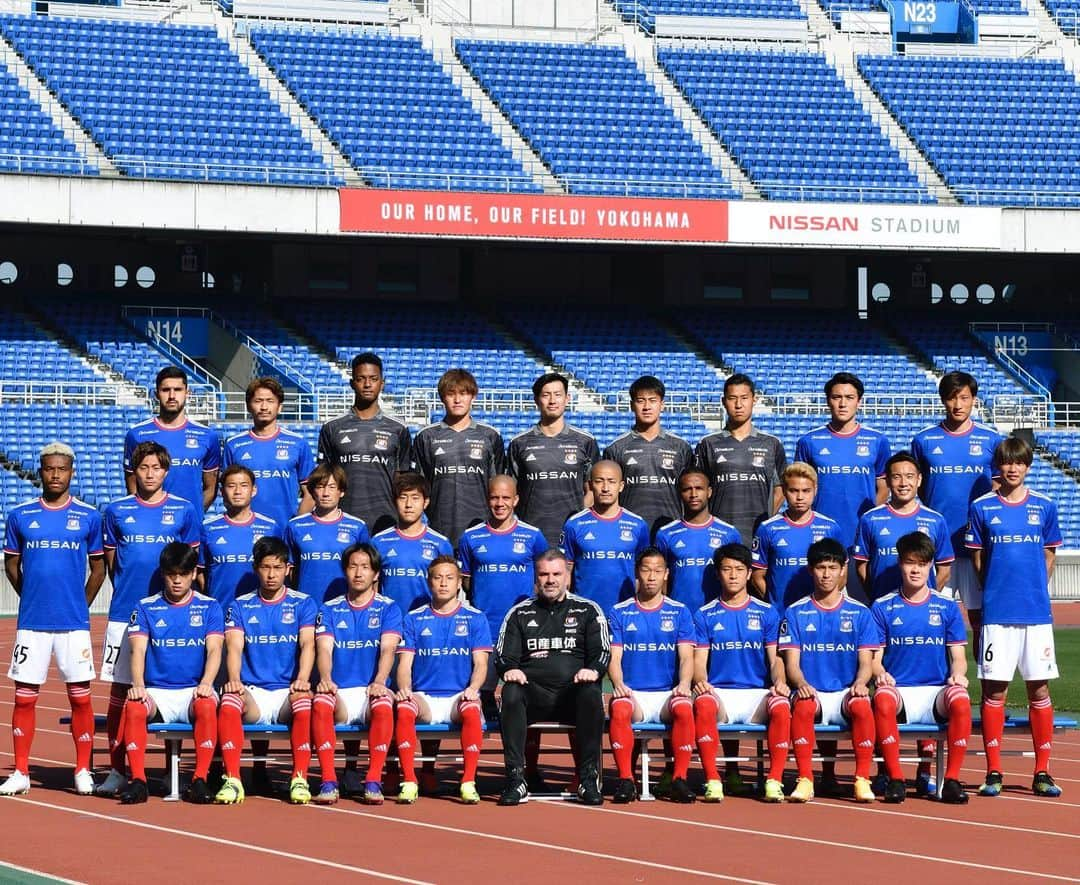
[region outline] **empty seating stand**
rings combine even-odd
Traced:
[[[74,145],[43,111],[13,75],[0,65],[0,171],[27,174],[97,175],[97,168],[83,157]]]

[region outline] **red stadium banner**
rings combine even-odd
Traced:
[[[365,189],[340,189],[340,230],[346,232],[378,234],[508,239],[710,243],[725,243],[728,236],[728,205],[726,201],[611,197],[590,197]]]

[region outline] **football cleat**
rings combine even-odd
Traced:
[[[674,778],[672,782],[669,800],[681,804],[691,804],[696,800],[696,796],[685,779],[681,778]]]
[[[806,803],[810,801],[814,798],[814,784],[812,778],[800,777],[797,781],[795,786],[788,796],[786,801],[797,803]]]
[[[334,781],[326,781],[321,783],[319,790],[312,798],[313,802],[318,805],[332,805],[337,803],[339,799],[338,783]]]
[[[127,785],[127,779],[123,774],[115,769],[111,769],[105,780],[94,788],[95,795],[112,798],[117,796]]]
[[[307,804],[311,801],[312,797],[309,785],[306,778],[299,776],[295,776],[290,780],[289,791],[289,803],[301,805]]]
[[[214,804],[233,805],[241,804],[245,798],[244,788],[240,779],[233,777],[225,777],[224,782],[214,798]]]
[[[476,787],[475,781],[467,781],[460,784],[459,794],[462,803],[471,805],[480,804],[481,798]]]
[[[948,804],[966,804],[969,799],[968,795],[960,781],[946,778],[944,782],[939,797],[941,802]]]
[[[1059,797],[1062,793],[1062,789],[1054,781],[1047,771],[1040,771],[1035,774],[1032,783],[1032,793],[1037,796],[1054,798]]]
[[[884,790],[883,797],[885,802],[891,804],[898,804],[903,802],[906,797],[906,783],[901,779],[889,779]]]
[[[869,778],[861,777],[856,777],[854,781],[854,797],[856,802],[861,803],[870,803],[874,802],[876,798],[873,792]]]
[[[529,788],[525,778],[521,774],[508,777],[506,784],[498,799],[499,806],[514,806],[529,802]]]
[[[30,793],[31,783],[27,774],[16,770],[0,785],[0,796],[12,796]]]
[[[186,792],[186,800],[194,804],[210,804],[213,798],[208,787],[206,780],[202,778],[194,778],[191,783]]]
[[[703,801],[709,803],[719,803],[723,801],[724,797],[724,789],[723,782],[718,779],[707,781],[704,794]]]
[[[924,772],[920,771],[917,776],[915,783],[915,792],[917,797],[931,798],[937,796],[937,782],[929,772]]]
[[[983,784],[979,787],[978,792],[980,796],[994,797],[999,796],[1003,789],[1003,776],[1001,772],[997,771],[989,771],[986,776]]]
[[[125,790],[120,793],[119,797],[121,804],[127,805],[136,804],[142,804],[148,802],[148,790],[146,781],[139,779],[133,779],[128,784]]]
[[[396,801],[399,804],[414,804],[419,797],[419,786],[417,782],[403,781],[400,786],[399,792]]]
[[[613,795],[613,801],[617,804],[627,804],[637,800],[637,792],[635,784],[632,779],[626,778],[617,781]]]
[[[381,784],[375,780],[364,784],[361,799],[364,804],[373,805],[381,805],[384,801],[384,796]]]
[[[890,778],[886,772],[883,770],[877,773],[872,780],[871,786],[875,796],[884,797]]]
[[[763,801],[770,803],[782,803],[785,798],[781,781],[773,779],[767,779],[765,783]]]
[[[76,794],[85,796],[94,794],[95,786],[92,774],[88,769],[80,769],[74,773],[74,786]]]

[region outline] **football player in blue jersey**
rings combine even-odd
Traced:
[[[632,772],[633,722],[662,722],[671,724],[674,761],[673,776],[667,795],[672,801],[687,803],[694,801],[694,794],[686,780],[694,746],[694,728],[691,689],[694,667],[695,632],[692,614],[687,606],[664,595],[668,572],[665,556],[656,547],[647,547],[638,554],[636,562],[636,588],[634,596],[614,606],[608,617],[611,630],[611,659],[608,670],[612,685],[610,707],[609,738],[619,777],[613,798],[616,803],[632,802],[637,794]]]
[[[994,465],[1001,478],[998,490],[978,498],[971,504],[966,542],[983,587],[983,621],[977,666],[982,684],[982,727],[988,774],[978,793],[988,796],[999,795],[1003,787],[1001,759],[1007,688],[1018,668],[1026,686],[1035,763],[1032,790],[1037,796],[1056,797],[1062,792],[1048,772],[1054,732],[1053,708],[1048,683],[1058,677],[1048,583],[1053,573],[1056,550],[1063,542],[1054,501],[1028,488],[1025,481],[1034,458],[1030,444],[1020,438],[1004,439],[994,451]]]
[[[311,676],[315,661],[315,630],[318,604],[310,597],[285,586],[291,568],[286,544],[278,537],[265,537],[256,542],[253,552],[254,568],[259,580],[259,591],[238,597],[225,618],[227,675],[219,712],[218,729],[226,778],[214,801],[220,804],[237,804],[245,799],[240,777],[240,756],[243,743],[243,724],[289,724],[293,764],[288,797],[292,804],[307,804],[312,796],[306,779],[311,756]]]
[[[464,804],[477,804],[480,800],[475,781],[483,735],[483,721],[479,693],[487,675],[492,643],[486,616],[460,599],[461,577],[459,566],[452,555],[441,555],[431,562],[428,571],[430,603],[412,610],[404,619],[404,634],[398,651],[396,736],[402,775],[398,804],[412,804],[420,795],[414,761],[417,742],[416,723],[459,724],[463,761],[463,772],[458,794]]]
[[[323,603],[316,624],[316,664],[319,680],[313,702],[312,731],[323,782],[314,800],[318,804],[334,804],[339,794],[334,766],[335,723],[368,725],[369,763],[363,787],[363,801],[367,804],[383,804],[382,775],[393,731],[393,694],[387,686],[402,632],[402,619],[399,608],[392,600],[378,592],[378,579],[381,562],[377,550],[367,542],[349,546],[342,555],[342,567],[348,588],[345,594]],[[357,778],[354,757],[351,770]]]
[[[196,592],[194,586],[198,554],[183,542],[172,542],[162,550],[159,560],[164,590],[140,601],[130,619],[128,630],[131,653],[131,682],[124,710],[124,742],[132,779],[120,796],[122,804],[144,803],[148,797],[145,769],[148,722],[192,723],[195,748],[195,772],[186,798],[201,805],[212,801],[206,780],[217,740],[217,697],[213,685],[220,668],[224,628],[223,612],[216,600]]]
[[[71,734],[76,746],[75,789],[82,796],[93,792],[94,784],[90,768],[94,721],[89,682],[95,677],[90,634],[89,609],[105,578],[101,519],[96,509],[69,494],[74,471],[75,453],[68,445],[55,441],[45,446],[39,455],[40,498],[15,506],[7,513],[4,546],[6,575],[19,600],[15,640],[8,675],[16,683],[12,723],[15,764],[13,773],[0,787],[0,795],[15,795],[30,791],[29,761],[36,720],[36,704],[53,656],[66,686],[71,712]]]
[[[965,804],[968,798],[959,779],[971,729],[971,706],[967,691],[966,628],[958,604],[929,586],[929,577],[936,555],[933,541],[924,533],[916,530],[897,539],[900,585],[898,590],[877,600],[871,610],[883,650],[874,654],[874,672],[876,687],[873,699],[876,731],[888,778],[883,797],[887,803],[901,803],[907,794],[900,764],[898,720],[910,724],[948,724],[948,762],[940,797],[944,803]]]

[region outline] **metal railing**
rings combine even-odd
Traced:
[[[991,409],[992,423],[1000,425],[1017,425],[1035,427],[1044,427],[1053,425],[1057,410],[1057,404],[1052,404],[1048,398],[1034,395],[1021,395],[1004,394],[994,397]]]
[[[1059,427],[1080,428],[1080,402],[1055,402],[1053,405],[1054,426]]]
[[[1055,333],[1056,328],[1053,323],[1039,322],[973,322],[968,325],[969,330],[974,333],[983,332],[1042,332]]]
[[[110,158],[121,174],[131,178],[170,180],[227,184],[240,184],[311,187],[343,187],[344,181],[333,169],[322,166],[304,166],[273,164],[224,163],[214,162],[185,162],[118,154]]]
[[[57,381],[0,380],[0,404],[41,404],[64,405],[84,404],[91,405],[147,405],[150,401],[150,393],[146,388],[124,383],[105,382],[89,383]]]
[[[1052,395],[1045,385],[1014,359],[1001,347],[994,347],[994,353],[999,362],[1031,389],[1048,401],[1052,399]]]
[[[0,171],[10,174],[47,175],[51,176],[73,174],[96,176],[100,169],[88,159],[80,155],[51,155],[2,151],[0,155]],[[77,168],[77,173],[60,172],[56,167],[62,164]],[[9,164],[14,164],[14,168],[9,168]]]

